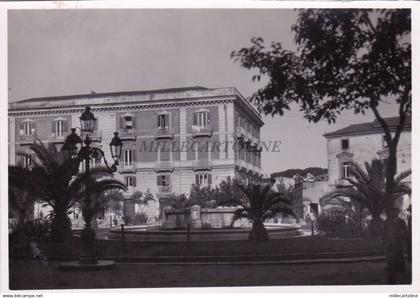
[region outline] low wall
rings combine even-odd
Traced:
[[[186,228],[189,222],[191,228],[197,228],[201,229],[212,228],[223,228],[230,227],[233,215],[236,209],[237,208],[202,208],[199,206],[195,205],[187,209],[174,209],[170,207],[165,207],[163,210],[163,215],[161,228],[169,229]],[[233,227],[249,227],[250,225],[247,221],[240,219],[234,223]]]

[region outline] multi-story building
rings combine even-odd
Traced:
[[[356,162],[365,170],[364,162],[371,162],[373,158],[380,159],[384,159],[388,158],[388,152],[387,145],[384,139],[384,132],[377,120],[370,122],[351,125],[335,131],[324,134],[327,141],[328,175],[325,179],[316,179],[313,181],[304,181],[297,187],[303,203],[303,216],[323,211],[319,207],[319,199],[327,193],[340,188],[353,187],[346,178],[350,176],[349,168],[351,162]],[[411,119],[408,119],[401,134],[397,154],[397,173],[411,169]],[[398,116],[384,119],[393,133],[399,120]],[[401,198],[398,203],[401,210],[404,212],[411,200],[407,195],[405,198]],[[411,184],[411,175],[403,181]]]
[[[261,117],[258,113],[235,88],[224,88],[210,89],[202,87],[194,87],[148,91],[103,93],[95,93],[78,95],[32,98],[9,104],[9,163],[31,167],[31,160],[16,153],[20,150],[28,150],[28,145],[38,139],[45,143],[55,143],[59,148],[72,128],[80,127],[79,117],[86,106],[90,106],[97,120],[97,125],[92,138],[98,142],[94,144],[104,151],[107,159],[111,160],[108,145],[116,130],[123,142],[123,150],[117,177],[125,182],[130,190],[151,191],[158,201],[145,210],[149,216],[155,216],[158,211],[159,199],[167,197],[172,193],[188,193],[192,184],[207,185],[216,185],[229,176],[250,182],[260,179],[262,175],[261,163],[260,129],[263,124]]]
[[[329,176],[328,183],[330,187],[337,188],[349,186],[348,182],[345,178],[349,177],[349,168],[350,162],[356,162],[363,167],[365,162],[369,162],[373,159],[388,159],[388,153],[387,144],[385,141],[383,129],[377,120],[366,123],[354,124],[333,132],[323,134],[327,141],[328,171]],[[397,173],[411,169],[411,119],[409,118],[406,123],[400,137],[397,154]],[[384,119],[390,128],[393,134],[399,120],[398,116]],[[412,178],[408,177],[406,181],[410,182]]]

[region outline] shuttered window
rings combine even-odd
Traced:
[[[53,135],[56,136],[63,136],[64,134],[67,130],[67,124],[65,120],[56,120],[53,122],[52,131]]]
[[[25,121],[21,123],[20,134],[28,136],[36,134],[35,133],[35,123],[32,121]]]
[[[211,185],[212,181],[212,176],[211,174],[203,173],[201,174],[196,174],[195,177],[195,184],[200,186],[204,186]]]
[[[208,111],[202,111],[198,112],[195,112],[194,115],[193,121],[193,125],[201,127],[204,127],[210,124],[210,115]]]
[[[169,118],[169,114],[159,114],[158,117],[158,128],[164,129],[165,128],[169,128],[170,126]]]
[[[126,183],[127,187],[136,187],[136,176],[126,176]]]
[[[160,186],[166,186],[170,185],[170,175],[158,175],[157,178],[157,185]]]
[[[127,166],[131,166],[134,160],[133,151],[134,150],[129,149],[124,151],[124,165]]]

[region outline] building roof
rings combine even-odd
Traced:
[[[106,108],[122,104],[125,108],[131,105],[135,106],[159,104],[169,104],[177,102],[182,104],[191,100],[205,100],[220,99],[228,97],[233,98],[244,107],[249,116],[261,127],[264,123],[261,116],[257,109],[241,95],[237,89],[233,87],[213,88],[208,88],[200,86],[195,86],[191,87],[173,88],[152,90],[99,93],[93,92],[86,94],[55,96],[31,98],[15,102],[8,102],[9,117],[17,113],[21,115],[25,113],[32,113],[36,110],[37,114],[47,110],[78,108],[90,106],[94,109],[97,108]]]
[[[157,94],[189,91],[212,90],[206,87],[198,86],[193,87],[172,88],[164,89],[149,90],[137,91],[113,92],[103,93],[97,93],[93,91],[91,93],[87,94],[70,95],[60,96],[43,97],[31,98],[18,101],[19,103],[32,102],[64,100],[80,98],[98,98],[111,96],[136,95]]]
[[[378,120],[375,120],[371,122],[354,124],[335,131],[324,134],[324,137],[329,138],[344,136],[356,135],[376,133],[383,133],[383,129]],[[383,118],[389,127],[392,132],[396,127],[399,121],[399,117],[391,117],[387,118]],[[411,130],[411,117],[407,117],[405,122],[404,129],[407,130]]]

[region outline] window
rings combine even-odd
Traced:
[[[25,157],[24,155],[24,167],[27,168],[31,168],[33,166],[32,161],[32,157],[30,155],[26,155]]]
[[[124,128],[127,129],[132,129],[134,125],[133,124],[133,118],[135,117],[131,116],[125,116],[124,119]]]
[[[124,153],[124,166],[131,166],[133,162],[133,150],[125,150]]]
[[[241,126],[240,120],[240,116],[238,112],[237,114],[237,123],[236,123],[238,127]]]
[[[210,122],[209,112],[207,111],[200,111],[202,112],[198,112],[194,113],[193,125],[201,127],[203,127],[207,126]]]
[[[211,174],[198,174],[195,176],[196,180],[196,185],[203,186],[211,185]]]
[[[32,121],[28,121],[23,123],[23,134],[28,136],[30,135],[34,135],[35,133],[35,126],[33,122]]]
[[[342,139],[341,142],[341,146],[343,150],[349,149],[349,139]]]
[[[136,177],[134,176],[126,176],[125,179],[126,177],[125,181],[126,179],[126,186],[129,187],[136,187]]]
[[[157,177],[157,185],[160,186],[169,186],[170,184],[170,175],[160,175],[158,176]]]
[[[342,165],[342,178],[349,178],[350,176],[350,163],[348,162],[343,162]]]
[[[65,129],[65,121],[63,120],[55,120],[53,123],[53,134],[58,137],[63,136]]]
[[[158,117],[158,127],[161,129],[166,129],[170,127],[169,114],[159,114]]]

